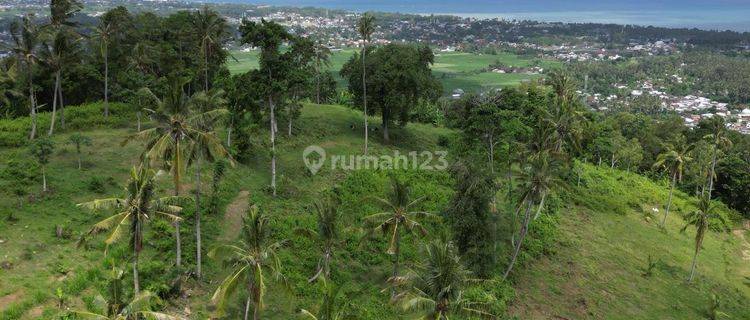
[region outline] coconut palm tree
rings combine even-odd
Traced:
[[[267,273],[271,273],[277,281],[282,278],[280,261],[276,252],[282,247],[284,242],[273,242],[268,218],[254,205],[249,209],[248,216],[243,218],[243,238],[233,245],[222,245],[210,251],[208,256],[213,258],[222,253],[229,255],[226,260],[232,267],[232,272],[220,283],[210,300],[216,307],[216,316],[220,317],[224,315],[231,296],[241,283],[246,283],[248,292],[248,298],[245,305],[244,320],[248,319],[251,303],[253,307],[253,320],[259,320],[261,310],[265,307],[264,298],[266,291]]]
[[[331,62],[330,63],[331,50],[326,46],[320,43],[316,43],[314,47],[314,52],[313,57],[315,68],[316,94],[316,103],[319,104],[321,103],[320,94],[321,88],[320,79],[323,67],[329,67]]]
[[[15,65],[12,65],[7,67],[0,67],[0,88],[0,106],[6,107],[6,112],[10,112],[12,103],[14,98],[22,96],[22,95],[16,88],[16,81],[17,73]]]
[[[694,245],[695,245],[693,258],[688,282],[692,281],[696,267],[698,254],[701,248],[706,234],[709,229],[714,229],[728,226],[727,225],[727,221],[723,216],[715,212],[716,206],[713,204],[708,195],[704,195],[698,202],[697,206],[698,208],[690,213],[685,218],[686,224],[681,230],[681,232],[685,232],[689,226],[694,226],[696,230]]]
[[[169,315],[164,313],[151,311],[152,301],[158,299],[157,296],[149,291],[144,291],[135,295],[135,296],[131,302],[124,306],[117,312],[113,313],[107,312],[104,314],[96,312],[86,311],[72,311],[79,318],[89,320],[133,320],[146,319],[169,320],[181,320],[186,318]],[[99,299],[95,299],[93,303],[101,305],[108,303]]]
[[[357,30],[363,41],[363,45],[361,53],[362,57],[362,64],[363,68],[362,73],[363,99],[363,103],[365,123],[364,122],[365,139],[364,154],[368,155],[368,120],[366,74],[366,56],[367,48],[375,29],[375,17],[368,12],[367,12],[362,15],[357,24]]]
[[[78,48],[76,45],[72,45],[71,41],[77,41],[80,37],[75,28],[79,25],[71,20],[74,15],[81,11],[83,8],[82,2],[75,0],[52,0],[50,3],[50,21],[47,27],[52,30],[53,38],[52,45],[45,60],[49,64],[55,75],[55,85],[53,97],[53,117],[50,125],[49,136],[54,131],[55,117],[54,117],[57,104],[59,104],[60,116],[60,123],[63,128],[65,127],[64,107],[62,89],[60,81],[60,74],[67,63],[69,59]]]
[[[704,136],[705,140],[711,143],[712,147],[712,154],[711,167],[709,173],[707,184],[708,188],[708,196],[710,199],[713,189],[713,184],[716,176],[715,171],[719,150],[729,148],[732,146],[732,141],[727,136],[727,130],[724,121],[722,117],[712,117],[708,126],[711,131],[711,133]]]
[[[155,295],[148,291],[136,293],[130,303],[124,304],[124,295],[122,287],[123,270],[114,266],[108,274],[107,296],[106,300],[102,295],[97,295],[92,304],[95,310],[83,311],[73,311],[77,318],[99,320],[134,320],[145,319],[172,320],[179,320],[183,318],[162,313],[151,311],[151,307],[154,301],[160,299]]]
[[[109,23],[101,23],[100,25],[94,28],[93,37],[99,40],[100,52],[104,60],[104,116],[107,117],[109,116],[109,64],[108,58],[109,52],[109,44],[114,34],[114,26]]]
[[[454,246],[449,242],[434,240],[425,246],[426,255],[424,261],[416,266],[416,268],[404,277],[397,279],[396,284],[400,286],[405,286],[407,290],[395,297],[405,311],[416,312],[420,315],[419,319],[440,320],[447,320],[455,316],[470,316],[488,318],[496,318],[491,314],[483,310],[481,304],[468,300],[464,297],[464,291],[469,284],[478,281],[471,279],[471,272],[462,264]]]
[[[37,54],[40,33],[39,29],[33,22],[34,14],[25,14],[19,23],[18,19],[11,24],[10,29],[11,36],[13,43],[12,51],[18,58],[24,64],[28,83],[30,116],[32,120],[32,125],[30,135],[30,139],[35,139],[37,130],[37,109],[34,90],[33,73],[33,68],[40,60]]]
[[[564,145],[577,149],[581,138],[582,130],[580,123],[584,121],[583,114],[577,107],[575,95],[575,83],[570,75],[560,70],[551,72],[546,81],[552,87],[555,94],[555,98],[551,107],[547,109],[542,109],[542,120],[544,124],[552,129],[551,142],[553,146],[553,151],[557,153],[562,153]]]
[[[317,219],[317,230],[305,229],[298,229],[297,232],[313,239],[320,243],[322,247],[322,255],[318,262],[317,268],[315,274],[307,281],[311,282],[320,277],[321,275],[327,278],[330,274],[330,263],[333,256],[333,252],[338,243],[339,239],[338,220],[340,216],[338,209],[338,204],[333,200],[329,198],[314,203],[314,213]]]
[[[209,91],[209,78],[208,71],[209,67],[208,63],[211,52],[210,51],[213,46],[220,45],[226,35],[226,24],[224,19],[206,5],[199,11],[192,15],[191,24],[194,31],[201,39],[201,51],[203,56],[204,68],[204,91]]]
[[[695,146],[691,144],[689,145],[682,144],[678,146],[670,145],[666,146],[666,151],[657,156],[656,161],[653,166],[655,168],[663,168],[668,173],[671,178],[670,190],[664,216],[661,224],[662,228],[665,227],[666,219],[669,213],[672,201],[673,192],[677,181],[681,181],[683,172],[686,163],[692,160],[689,154]]]
[[[327,282],[325,277],[318,277],[323,293],[322,301],[316,313],[301,308],[300,313],[307,318],[313,320],[342,320],[346,318],[345,311],[347,304],[342,302],[338,297],[340,292],[340,287]]]
[[[521,210],[524,210],[524,215],[517,239],[514,244],[514,250],[509,264],[503,276],[505,280],[510,273],[515,263],[532,220],[537,218],[543,210],[545,198],[555,185],[559,183],[557,176],[557,172],[559,169],[559,163],[552,153],[543,150],[538,152],[530,157],[527,167],[524,169],[522,179],[525,182],[522,188],[523,192],[516,208],[515,216],[518,216]],[[536,205],[536,213],[532,215],[532,208]]]
[[[61,124],[64,123],[61,76],[63,70],[73,52],[77,50],[77,46],[71,41],[72,39],[66,31],[61,29],[54,34],[50,44],[46,44],[42,46],[41,59],[46,66],[53,72],[55,80],[54,84],[52,112],[48,137],[53,134],[55,125],[58,106],[60,106],[61,120]]]
[[[153,170],[141,166],[132,168],[129,181],[125,189],[127,198],[106,198],[78,204],[77,206],[91,210],[108,210],[115,209],[117,213],[95,224],[87,234],[91,235],[107,231],[111,231],[104,243],[108,246],[119,241],[129,232],[129,244],[133,252],[133,270],[134,292],[139,292],[140,287],[138,273],[138,263],[140,254],[143,248],[143,240],[145,227],[153,218],[161,218],[174,222],[181,220],[178,215],[182,208],[176,205],[184,199],[174,196],[157,198],[155,194],[155,174]]]
[[[133,140],[146,141],[146,149],[142,156],[142,161],[147,161],[152,165],[162,164],[169,169],[172,175],[175,191],[175,195],[179,196],[182,190],[181,185],[182,178],[188,166],[192,164],[197,159],[205,159],[211,161],[216,158],[228,158],[229,154],[214,133],[206,129],[213,128],[214,122],[228,113],[225,109],[216,109],[191,115],[190,108],[193,104],[186,96],[182,88],[187,80],[175,78],[171,80],[170,90],[165,98],[159,99],[148,88],[140,90],[153,100],[157,108],[151,109],[145,109],[156,122],[155,127],[143,130],[128,137],[123,141],[123,145]],[[177,254],[176,261],[177,267],[181,266],[181,249],[180,228],[179,221],[175,223],[176,248]],[[196,251],[201,251],[200,240],[200,222],[196,223],[197,246]],[[196,212],[196,220],[200,220],[200,213]],[[201,266],[199,257],[196,265]],[[200,267],[196,271],[200,276]]]
[[[389,243],[387,251],[392,257],[393,270],[392,271],[392,278],[398,277],[399,273],[400,239],[401,239],[402,229],[411,233],[417,232],[423,236],[427,234],[427,230],[422,226],[418,220],[430,216],[430,213],[423,211],[412,211],[426,198],[420,197],[414,200],[410,199],[410,189],[409,185],[395,177],[392,181],[392,188],[389,199],[375,198],[378,201],[385,207],[387,211],[371,215],[364,218],[365,223],[369,225],[377,224],[377,226],[370,229],[370,233],[380,233],[389,238]],[[392,289],[391,294],[395,296],[395,289]]]

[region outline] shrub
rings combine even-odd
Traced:
[[[135,118],[135,108],[131,105],[120,103],[110,103],[110,116],[105,118],[102,113],[103,107],[101,102],[76,106],[65,107],[66,127],[63,131],[75,131],[86,130],[94,128],[101,128],[124,127],[133,122]],[[31,128],[31,120],[28,116],[11,119],[4,119],[0,120],[0,146],[5,147],[15,147],[22,146],[26,141]],[[38,114],[37,123],[38,128],[48,128],[51,120],[51,113],[45,112]]]

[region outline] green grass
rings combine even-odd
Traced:
[[[523,81],[535,79],[541,75],[515,74],[503,74],[488,72],[483,70],[492,64],[499,62],[509,66],[519,66],[523,67],[534,66],[536,61],[518,56],[512,53],[504,52],[495,55],[452,52],[448,53],[436,52],[435,63],[432,68],[434,75],[443,83],[444,94],[448,95],[454,90],[459,88],[469,92],[480,92],[492,89],[515,85]],[[233,51],[232,55],[235,59],[230,58],[227,66],[230,72],[234,74],[244,72],[258,67],[258,51],[245,52]],[[332,53],[331,64],[328,70],[333,71],[340,88],[346,88],[346,81],[337,73],[356,51],[352,49],[346,49]],[[539,61],[541,67],[548,68],[559,66],[558,62],[547,60]]]
[[[750,287],[744,284],[746,276],[750,275],[750,265],[742,257],[740,240],[731,234],[712,233],[708,235],[698,258],[696,277],[692,283],[686,283],[693,253],[694,228],[688,228],[685,234],[678,232],[685,224],[680,216],[694,209],[694,200],[678,191],[664,233],[656,227],[656,222],[643,220],[643,213],[655,207],[661,211],[657,216],[660,222],[667,190],[666,183],[657,185],[645,178],[617,170],[586,165],[581,187],[576,188],[568,207],[561,214],[561,239],[556,247],[557,254],[533,263],[517,278],[516,285],[518,299],[513,306],[513,312],[524,319],[551,318],[588,319],[705,319],[712,292],[721,297],[722,309],[734,319],[746,319],[750,317],[748,306]],[[650,254],[657,263],[652,277],[642,276]]]
[[[666,234],[641,218],[644,210],[661,206],[667,191],[664,184],[658,184],[638,175],[586,165],[580,185],[558,195],[562,202],[557,217],[560,238],[548,245],[550,254],[536,260],[525,258],[512,276],[516,293],[511,312],[523,319],[563,317],[573,319],[703,319],[711,292],[720,295],[724,310],[735,319],[750,318],[748,301],[750,290],[742,282],[750,273],[749,264],[741,259],[742,244],[730,234],[710,233],[699,258],[698,276],[694,284],[685,284],[692,251],[692,228],[685,235],[677,232],[682,223],[679,216],[692,209],[690,198],[678,192]],[[339,106],[306,105],[295,127],[294,137],[288,138],[284,132],[279,141],[279,197],[274,198],[267,192],[270,179],[266,135],[254,137],[257,147],[252,163],[231,169],[221,187],[220,200],[222,208],[233,201],[241,191],[247,191],[249,202],[258,205],[272,217],[274,238],[291,240],[280,254],[289,288],[270,283],[264,319],[294,319],[299,308],[315,308],[319,302],[319,289],[306,281],[315,269],[319,251],[313,242],[295,233],[296,228],[312,228],[315,223],[309,205],[326,190],[339,190],[342,195],[342,220],[344,244],[336,251],[332,280],[343,285],[344,295],[360,319],[412,319],[388,302],[388,294],[382,291],[390,266],[383,239],[361,244],[357,227],[362,226],[362,217],[380,210],[368,197],[386,195],[389,174],[396,174],[412,181],[414,196],[428,197],[421,209],[441,212],[451,197],[453,180],[447,172],[409,170],[393,172],[366,170],[347,172],[325,168],[312,177],[305,171],[301,151],[310,144],[322,145],[329,154],[360,154],[363,144],[360,132],[349,128],[362,122],[362,113]],[[11,270],[0,269],[0,300],[12,294],[18,296],[7,306],[0,305],[0,319],[30,319],[39,314],[50,320],[57,312],[54,295],[56,288],[63,288],[70,308],[81,309],[103,288],[103,276],[107,267],[100,236],[92,240],[91,250],[76,249],[75,239],[56,239],[53,228],[61,224],[76,233],[85,230],[104,216],[77,209],[75,203],[120,194],[121,190],[141,148],[137,143],[121,147],[120,142],[133,128],[87,130],[95,145],[84,149],[84,171],[77,170],[72,146],[62,144],[69,134],[55,135],[58,146],[47,173],[53,192],[41,196],[39,183],[34,184],[35,201],[18,208],[16,196],[0,191],[0,262],[12,262]],[[187,298],[172,299],[165,307],[173,313],[183,313],[188,307],[191,319],[206,319],[210,312],[208,301],[219,280],[229,271],[218,261],[204,258],[205,278],[186,282]],[[451,134],[452,130],[421,124],[412,124],[392,132],[395,144],[384,144],[377,135],[372,136],[370,153],[377,155],[416,150],[439,150],[438,137]],[[142,257],[142,286],[153,285],[174,258],[171,236],[152,225],[147,234],[147,244]],[[223,208],[218,215],[204,215],[204,248],[208,249],[228,237]],[[193,262],[192,208],[186,208],[183,232],[184,258],[189,265]],[[403,244],[403,261],[408,265],[418,261],[420,240],[406,235]],[[651,279],[640,276],[649,254],[660,261]],[[99,194],[88,187],[93,176],[113,181]],[[231,305],[229,320],[240,318],[243,298],[241,293]],[[157,193],[171,193],[171,178],[160,176]],[[435,221],[427,224],[432,237],[447,231],[445,226]],[[24,148],[0,148],[0,159],[25,152]],[[111,248],[108,258],[127,256],[122,245]],[[192,190],[194,173],[191,168],[184,183]],[[20,221],[10,223],[3,218],[11,210]],[[209,168],[204,165],[204,183],[210,180]],[[0,190],[6,190],[9,182],[0,180]],[[130,288],[130,274],[126,272],[125,285]],[[503,253],[499,270],[508,258]],[[118,263],[127,270],[126,260]],[[548,220],[541,218],[534,225]]]

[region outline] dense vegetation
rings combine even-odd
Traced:
[[[739,284],[747,274],[747,266],[736,257],[747,243],[741,228],[738,237],[729,234],[747,213],[747,174],[733,172],[748,165],[749,138],[730,133],[717,117],[688,132],[678,117],[627,113],[597,114],[584,107],[576,93],[579,85],[569,71],[553,70],[542,80],[436,105],[442,88],[431,69],[435,59],[431,48],[412,44],[371,45],[374,16],[364,15],[357,29],[367,45],[343,65],[342,73],[352,96],[347,107],[323,104],[332,90],[321,85],[330,52],[276,23],[244,21],[237,32],[243,43],[260,49],[258,68],[231,75],[226,68],[228,31],[225,21],[211,8],[159,17],[147,12],[133,15],[122,6],[106,12],[96,26],[76,25],[67,18],[82,8],[73,0],[51,2],[52,22],[40,27],[28,15],[14,23],[15,54],[3,61],[2,105],[8,117],[0,122],[0,171],[1,249],[9,248],[0,261],[0,319],[38,318],[59,319],[307,318],[334,319],[564,317],[621,317],[692,318],[725,314],[747,318],[749,288]],[[351,170],[324,167],[318,172],[302,165],[300,156],[308,145],[320,145],[331,154],[362,154],[378,161],[387,155],[447,151],[450,170],[392,167]],[[560,311],[553,306],[538,306],[545,296],[539,286],[559,286],[561,269],[534,280],[556,259],[568,259],[568,265],[584,269],[582,280],[600,272],[614,279],[595,278],[591,285],[572,283],[551,293],[579,294],[578,307]],[[629,287],[603,288],[612,280],[663,292],[679,285],[685,290],[657,297],[671,308],[659,308],[651,297]],[[613,220],[619,223],[617,238],[606,230]],[[624,240],[629,249],[611,245]],[[647,303],[644,313],[631,310]]]

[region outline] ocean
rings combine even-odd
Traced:
[[[627,24],[695,28],[714,30],[750,31],[750,0],[719,0],[709,1],[687,0],[640,0],[620,1],[588,0],[476,0],[472,1],[422,0],[385,0],[373,1],[351,0],[213,0],[289,6],[306,6],[357,11],[370,11],[395,12],[419,14],[444,14],[480,18],[524,19],[551,22],[585,22]]]

